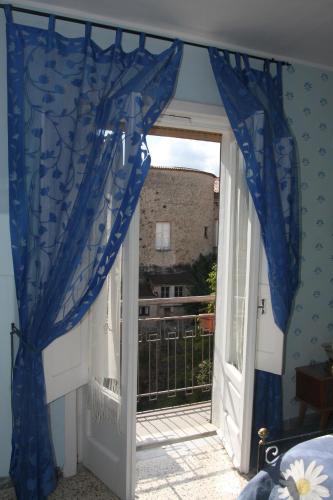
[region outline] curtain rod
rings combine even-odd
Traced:
[[[100,28],[113,30],[115,31],[120,28],[125,33],[139,35],[142,33],[136,30],[118,27],[108,24],[96,22],[91,22],[91,26]],[[285,61],[277,60],[273,58],[267,58],[235,51],[229,50],[227,49],[230,54],[235,54],[244,55],[256,60],[267,61],[273,63],[279,63],[283,65],[290,66],[291,64]],[[15,6],[9,4],[12,10],[18,12],[46,17],[53,15],[42,11]],[[84,24],[88,21],[67,16],[54,14],[54,18],[59,20],[71,22],[78,24]],[[146,36],[150,38],[164,41],[173,42],[173,38],[145,32]],[[210,45],[203,44],[182,40],[185,45],[191,46],[199,48],[208,49]],[[6,4],[0,3],[0,8],[4,9]],[[216,47],[219,51],[224,49]]]

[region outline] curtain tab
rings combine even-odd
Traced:
[[[241,64],[241,57],[239,53],[236,53],[235,56],[236,65],[238,70],[241,70],[242,69]]]
[[[145,33],[140,33],[140,37],[139,46],[140,50],[144,50],[145,48],[145,41],[146,37]]]
[[[85,25],[85,37],[88,39],[90,39],[92,30],[92,24],[90,22],[86,22]]]
[[[250,70],[250,66],[249,57],[247,54],[242,54],[242,57],[244,64],[246,70]]]
[[[54,32],[55,28],[55,17],[54,15],[50,15],[49,17],[48,28],[49,31]]]
[[[115,40],[115,44],[116,48],[120,48],[121,44],[122,35],[122,31],[121,29],[117,29],[116,34]]]
[[[279,62],[276,62],[277,69],[276,67],[277,74],[277,78],[279,82],[282,82],[282,66],[283,66],[281,62],[277,61]]]
[[[271,62],[269,60],[265,60],[264,63],[264,70],[266,73],[270,73],[270,66]]]
[[[228,50],[223,50],[223,54],[225,59],[227,62],[228,63],[230,63],[230,54]]]
[[[7,23],[13,23],[13,18],[11,5],[9,4],[5,4],[4,7],[4,11],[6,18]]]

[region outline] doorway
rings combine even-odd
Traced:
[[[216,275],[218,240],[219,190],[221,147],[221,133],[158,126],[153,128],[147,140],[151,158],[151,167],[140,197],[139,293],[138,372],[137,423],[137,450],[215,434],[217,429],[211,424],[211,394],[214,352]]]
[[[214,338],[214,369],[212,379],[212,406],[211,419],[216,428],[217,435],[206,439],[217,439],[220,446],[224,445],[236,467],[244,471],[248,468],[248,452],[250,447],[251,419],[253,400],[253,379],[256,353],[256,331],[260,233],[251,202],[245,204],[247,211],[241,211],[240,195],[248,193],[238,183],[243,166],[233,135],[220,107],[203,107],[189,103],[172,103],[158,125],[162,126],[217,133],[222,135],[222,162],[219,216],[220,221],[218,245],[222,251],[218,253],[216,307]],[[137,394],[137,377],[139,311],[143,320],[147,319],[147,303],[138,303],[139,277],[139,208],[133,218],[123,249],[124,260],[122,293],[123,297],[122,308],[123,314],[120,376],[121,386],[118,419],[104,422],[93,421],[81,392],[78,406],[79,420],[79,459],[108,485],[110,489],[126,500],[134,499],[136,464],[136,416]],[[176,307],[175,300],[184,301],[182,283],[159,283],[160,296],[149,300],[165,300],[163,308]],[[242,355],[244,363],[236,356],[231,337],[233,333],[232,322],[240,309],[242,312],[243,321],[237,321],[243,344]],[[237,259],[233,253],[235,239],[239,226],[241,213],[246,245],[245,258]],[[162,248],[171,241],[172,233],[164,224],[167,220],[163,218],[157,221],[160,225],[153,230],[155,246],[157,238]],[[148,381],[148,397],[156,395],[156,377],[151,369],[150,386]],[[154,368],[155,344],[153,336],[149,341],[151,361]],[[175,332],[167,335],[170,354],[175,345]],[[235,277],[245,275],[245,286],[236,285]],[[163,316],[168,322],[172,316],[173,311],[163,309]],[[170,375],[168,392],[175,392],[174,379]],[[208,225],[204,224],[202,234],[203,239],[210,234]],[[159,249],[164,259],[171,254],[169,249]],[[196,378],[196,385],[206,386],[208,381],[200,382]],[[246,274],[237,263],[246,263]],[[187,389],[191,386],[186,382],[179,389]],[[241,301],[237,290],[245,294]],[[59,355],[67,349],[62,344]],[[184,447],[187,442],[173,444]],[[175,357],[170,356],[168,361],[174,362]],[[67,342],[69,337],[63,336],[63,342]],[[191,339],[186,339],[187,344],[191,346]],[[271,354],[276,357],[276,351]]]

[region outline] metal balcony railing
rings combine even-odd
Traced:
[[[172,406],[189,402],[204,401],[210,399],[212,380],[215,315],[211,313],[205,313],[201,314],[188,312],[189,305],[215,303],[215,295],[204,296],[144,299],[139,300],[139,306],[157,306],[162,309],[173,306],[176,311],[181,307],[181,314],[171,314],[167,316],[146,317],[139,320],[138,379],[138,411],[142,410]]]

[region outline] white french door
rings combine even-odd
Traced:
[[[256,345],[256,322],[259,266],[259,252],[260,236],[259,225],[245,180],[243,159],[232,133],[223,134],[222,155],[220,225],[217,282],[216,313],[216,322],[212,408],[212,421],[217,427],[227,451],[236,467],[242,472],[247,472],[249,467]]]
[[[65,395],[65,458],[64,475],[72,475],[76,473],[77,458],[112,490],[122,500],[133,500],[135,488],[136,425],[137,358],[138,300],[139,209],[137,208],[122,248],[121,283],[114,283],[112,274],[116,264],[112,268],[109,279],[111,292],[117,288],[116,308],[122,294],[122,323],[120,365],[120,397],[112,396],[111,391],[105,390],[103,397],[109,398],[108,403],[115,409],[114,414],[120,417],[109,421],[97,421],[93,418],[87,404],[85,386],[89,381],[89,369],[91,362],[91,341],[94,337],[94,329],[101,328],[100,317],[105,318],[106,305],[108,298],[107,287],[104,286],[91,309],[80,323],[72,331],[56,340],[44,350],[44,368],[48,402]],[[111,370],[119,361],[114,345],[109,344],[105,352],[98,351],[95,355],[108,360]],[[109,304],[113,319],[118,315],[113,304]],[[120,322],[116,321],[112,328],[120,328]],[[75,440],[78,433],[78,444]]]
[[[81,390],[79,409],[79,457],[84,465],[89,469],[100,479],[122,500],[134,500],[135,487],[136,431],[137,368],[138,308],[138,255],[139,233],[139,210],[137,209],[134,215],[125,241],[123,245],[122,272],[122,321],[120,375],[120,398],[114,400],[114,405],[119,405],[118,411],[118,418],[112,421],[97,421],[93,419],[83,392]],[[110,397],[107,390],[104,397]]]
[[[255,210],[246,182],[244,170],[244,160],[231,131],[223,134],[222,149],[222,164],[220,188],[220,225],[217,282],[216,311],[216,326],[214,352],[214,367],[212,401],[212,421],[217,427],[226,449],[236,467],[242,472],[248,472],[250,459],[255,368],[281,375],[283,368],[284,335],[275,325],[272,310],[268,278],[267,263],[261,238],[259,222]]]

